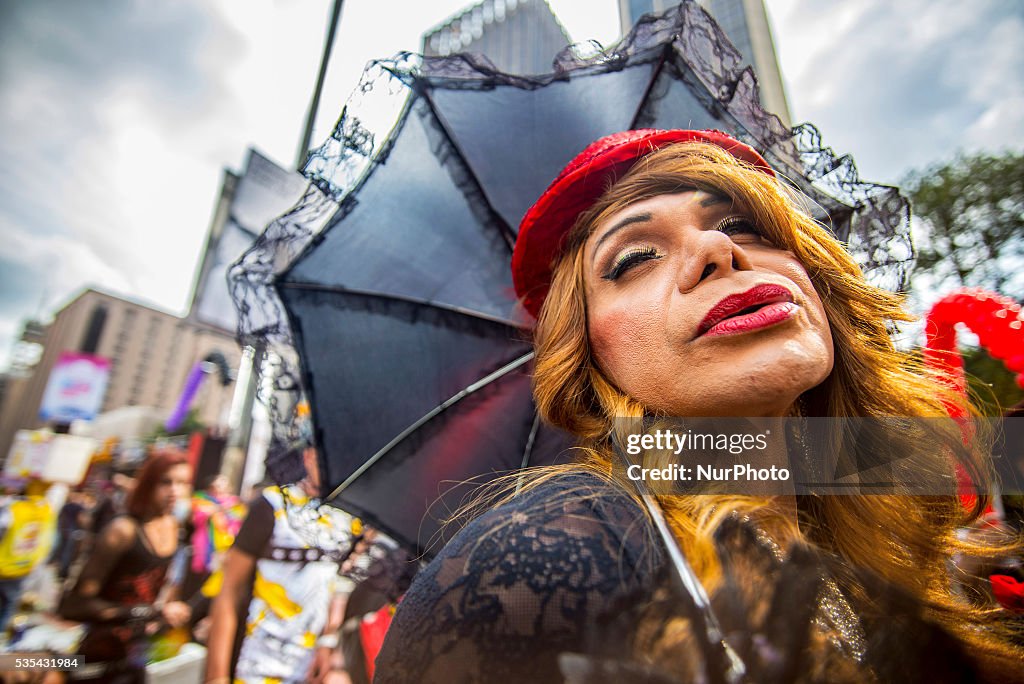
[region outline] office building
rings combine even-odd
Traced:
[[[732,43],[743,56],[747,64],[751,65],[758,80],[762,105],[766,110],[775,114],[789,127],[792,123],[767,14],[763,0],[698,0],[699,4],[714,18]],[[663,11],[676,4],[675,0],[619,0],[620,20],[624,35],[643,14]]]
[[[215,205],[205,247],[200,257],[190,309],[186,319],[197,324],[209,326],[234,336],[238,323],[238,315],[227,284],[227,274],[232,264],[250,248],[269,223],[292,207],[301,199],[309,184],[302,174],[282,167],[256,149],[248,148],[243,170],[239,173],[224,169],[219,197]]]
[[[213,352],[221,352],[231,368],[238,368],[240,353],[233,337],[211,326],[189,321],[140,302],[87,288],[58,311],[42,336],[42,354],[28,375],[7,379],[0,409],[0,460],[5,458],[17,429],[37,429],[48,424],[39,417],[43,395],[52,370],[63,352],[78,352],[108,359],[110,370],[100,412],[131,406],[153,407],[169,415],[181,394],[186,378],[193,366]],[[234,383],[224,386],[213,377],[203,383],[193,405],[200,421],[208,426],[223,425],[231,402]]]
[[[429,56],[445,56],[464,52],[483,54],[498,68],[507,73],[531,75],[551,73],[554,57],[571,42],[568,34],[555,16],[545,0],[484,0],[424,34],[422,52]]]

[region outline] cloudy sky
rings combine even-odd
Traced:
[[[330,1],[316,0],[4,0],[0,5],[0,368],[5,366],[22,318],[48,315],[89,284],[132,296],[176,313],[184,312],[224,167],[238,170],[250,145],[286,166],[292,164],[314,80]],[[855,156],[864,178],[894,183],[910,169],[952,157],[954,151],[1024,147],[1024,5],[1016,0],[857,0],[768,0],[770,16],[794,119],[816,123],[830,146]],[[326,135],[367,60],[418,48],[420,34],[470,3],[461,0],[349,0],[345,4],[317,127],[317,140]],[[594,38],[607,45],[619,37],[615,0],[549,0],[575,41]]]

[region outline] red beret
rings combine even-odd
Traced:
[[[563,247],[565,238],[581,213],[589,209],[613,182],[623,175],[640,159],[652,152],[673,143],[695,141],[717,145],[737,158],[774,177],[774,171],[754,149],[718,131],[637,129],[612,134],[599,139],[589,145],[567,165],[525,215],[521,223],[512,258],[512,270],[515,289],[527,311],[537,318],[550,286],[553,264]]]

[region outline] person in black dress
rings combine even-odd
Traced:
[[[958,541],[955,531],[978,517],[981,507],[965,510],[954,490],[935,496],[910,496],[909,482],[894,480],[887,496],[716,495],[683,495],[651,483],[672,539],[708,592],[728,637],[705,646],[693,611],[675,607],[659,617],[673,572],[634,482],[624,476],[618,419],[641,424],[669,417],[727,417],[944,416],[951,403],[971,410],[892,346],[886,323],[908,320],[899,295],[870,286],[846,249],[803,209],[757,151],[719,132],[635,130],[598,139],[569,164],[522,220],[512,260],[513,279],[523,307],[536,317],[534,396],[543,419],[579,437],[578,462],[515,476],[417,577],[398,609],[378,660],[375,683],[626,681],[725,681],[740,668],[724,654],[744,654],[747,681],[959,681],[966,677],[1011,682],[1021,678],[1023,650],[1011,640],[1021,628],[989,598],[960,594],[952,561],[957,550],[992,559],[1017,547],[1006,541]],[[889,434],[892,450],[920,465],[916,474],[955,483],[955,459],[984,486],[988,473],[963,448],[961,432],[955,425],[935,428],[942,444],[922,445],[910,431]],[[822,457],[802,440],[809,461]]]
[[[192,471],[185,452],[173,448],[152,453],[140,469],[134,489],[128,498],[126,514],[115,517],[103,528],[75,584],[64,597],[59,610],[64,618],[88,623],[89,628],[80,648],[90,667],[72,675],[72,679],[123,682],[143,681],[148,638],[165,626],[180,627],[188,622],[190,614],[187,604],[161,591],[180,542],[179,522],[173,512],[178,501],[187,501],[190,494]]]

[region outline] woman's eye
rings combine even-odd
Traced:
[[[649,260],[662,258],[654,247],[641,247],[628,250],[616,257],[609,271],[602,276],[603,279],[614,281],[638,264]]]
[[[740,216],[732,216],[721,221],[715,228],[717,230],[729,236],[742,235],[754,235],[760,237],[763,235],[761,230],[750,219]]]

